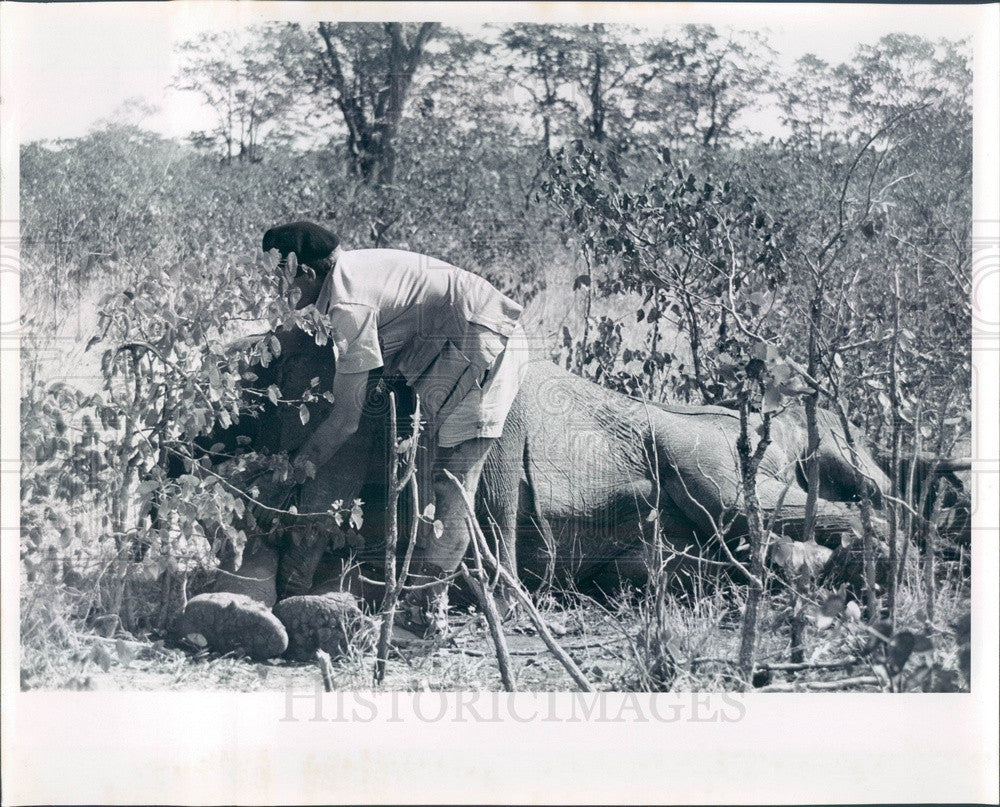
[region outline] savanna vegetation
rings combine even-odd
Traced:
[[[260,233],[277,222],[307,218],[334,229],[349,247],[384,246],[426,252],[482,275],[526,305],[525,325],[553,360],[605,386],[650,400],[722,404],[765,417],[760,431],[744,429],[738,450],[751,536],[732,559],[738,572],[721,592],[706,579],[683,597],[669,588],[671,553],[655,546],[651,586],[595,601],[575,591],[534,592],[596,686],[620,688],[851,688],[954,691],[969,687],[969,531],[916,481],[916,461],[968,454],[970,421],[972,115],[970,58],[962,44],[896,35],[859,47],[850,62],[833,66],[809,55],[785,68],[760,33],[691,26],[658,34],[623,27],[522,24],[470,34],[431,24],[281,25],[202,37],[185,45],[175,87],[201,96],[213,117],[185,142],[165,139],[125,116],[72,140],[26,143],[21,148],[22,313],[22,685],[88,686],[102,670],[124,686],[264,686],[283,670],[191,655],[164,640],[185,599],[211,579],[220,550],[243,551],[249,505],[245,494],[197,462],[176,480],[162,473],[169,445],[231,424],[248,405],[241,366],[223,350],[228,338],[285,324],[322,328],[309,313],[293,312],[286,277],[259,249]],[[754,502],[755,465],[769,440],[769,415],[802,404],[814,425],[817,406],[859,426],[902,489],[881,512],[861,501],[864,547],[885,535],[891,573],[877,586],[873,560],[859,591],[825,590],[810,581],[793,546],[774,543]],[[462,632],[480,645],[397,665],[385,686],[498,686],[486,633],[471,616]],[[565,680],[529,646],[516,657],[520,687],[563,688]],[[339,664],[341,686],[368,686],[371,660],[359,649]],[[337,521],[360,521],[364,507],[338,503]],[[285,457],[243,457],[286,475]],[[753,113],[764,111],[772,123],[766,132],[752,131]],[[308,419],[310,395],[291,403]]]

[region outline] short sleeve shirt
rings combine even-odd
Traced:
[[[382,367],[384,363],[378,338],[377,319],[376,311],[369,305],[354,303],[336,303],[328,306],[326,311],[337,352],[337,371],[344,373],[357,373],[366,372]]]
[[[502,351],[522,309],[481,277],[425,255],[397,250],[372,249],[342,252],[323,285],[315,306],[329,316],[338,350],[338,366],[344,372],[364,372],[384,366],[399,370],[411,384],[432,365],[448,342],[473,362],[489,364]]]

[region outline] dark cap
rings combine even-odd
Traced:
[[[298,262],[309,266],[318,271],[324,271],[329,268],[326,262],[339,245],[339,239],[335,234],[317,224],[305,220],[272,227],[265,232],[262,241],[262,248],[264,252],[274,249],[278,250],[283,260],[291,253],[295,253]]]

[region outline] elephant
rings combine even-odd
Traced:
[[[735,546],[748,529],[740,510],[741,489],[737,446],[739,414],[723,407],[656,404],[611,391],[547,362],[531,363],[500,440],[489,456],[480,489],[480,515],[488,515],[497,526],[513,562],[523,574],[541,578],[557,575],[605,588],[621,580],[645,581],[649,560],[644,550],[658,528],[669,547],[700,557],[725,557],[722,542]],[[820,485],[816,524],[818,541],[839,549],[843,535],[862,531],[856,504],[865,495],[878,506],[889,482],[866,449],[859,450],[860,483],[838,423],[831,413],[820,410]],[[800,462],[807,452],[803,410],[793,406],[772,419],[771,444],[759,465],[756,494],[771,530],[800,538],[807,496]],[[751,433],[761,424],[760,415],[750,418]]]
[[[919,512],[921,525],[932,525],[938,533],[944,537],[948,553],[957,548],[968,548],[971,544],[972,510],[972,497],[963,479],[971,470],[971,458],[941,458],[910,454],[898,457],[897,476],[893,481],[893,488]],[[877,452],[875,458],[886,474],[892,474],[891,455],[887,452]],[[921,528],[917,533],[918,539],[926,532]]]
[[[529,582],[557,577],[600,588],[647,579],[650,559],[647,551],[658,529],[668,550],[687,557],[727,557],[748,529],[739,507],[741,495],[736,443],[739,432],[739,414],[721,407],[656,404],[611,391],[542,359],[528,363],[501,437],[488,456],[476,498],[477,516],[489,535],[495,530],[502,560]],[[392,388],[400,398],[400,422],[405,423],[413,402],[406,388],[394,379],[372,380],[361,428],[327,465],[297,490],[297,507],[302,512],[323,512],[334,499],[349,500],[358,495],[365,501],[365,539],[381,558],[379,544],[386,493],[386,392]],[[277,599],[323,596],[338,585],[347,552],[325,556],[330,525],[319,540],[257,541],[238,570],[224,560],[215,594],[238,594],[269,607]],[[841,550],[843,536],[862,531],[856,503],[866,496],[877,507],[891,484],[857,434],[857,475],[838,419],[820,410],[820,480],[816,540],[828,547],[824,559]],[[757,494],[770,530],[800,539],[807,498],[801,462],[807,446],[803,411],[794,405],[772,418],[771,445],[762,459],[757,479]],[[328,389],[335,367],[332,353],[299,331],[279,332],[281,355],[266,368],[253,367],[258,389],[276,382],[284,398],[296,400],[317,376],[316,394]],[[331,406],[321,399],[312,404],[308,423],[301,422],[297,406],[265,404],[264,411],[200,442],[204,450],[217,441],[235,449],[239,436],[257,450],[294,452]],[[425,535],[415,556],[430,566],[450,573],[460,564],[467,547],[447,535]],[[219,634],[216,615],[208,608],[209,616],[184,622],[186,629],[207,637],[200,624]],[[228,598],[218,607],[240,615],[243,605]],[[751,430],[760,425],[760,416],[752,417]]]

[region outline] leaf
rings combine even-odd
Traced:
[[[589,287],[591,284],[591,278],[589,274],[581,274],[576,277],[573,284],[573,290],[575,291],[585,286]]]
[[[834,620],[830,617],[821,614],[816,616],[816,627],[820,630],[824,630],[828,628],[833,624]]]
[[[310,415],[309,410],[307,405],[303,403],[299,408],[299,417],[303,425],[306,425],[309,421]]]
[[[221,375],[220,374],[217,366],[213,363],[208,365],[207,372],[209,379],[210,388],[216,392],[221,391],[222,385]]]
[[[185,636],[187,641],[199,648],[206,648],[208,644],[207,640],[201,633],[190,633]]]
[[[440,539],[444,531],[444,527],[443,522],[439,520],[435,520],[433,523],[433,531],[436,538]]]
[[[120,662],[127,667],[135,657],[136,654],[134,650],[127,645],[123,640],[119,639],[116,642],[116,651]]]
[[[895,670],[901,670],[913,652],[916,642],[916,638],[910,631],[901,631],[894,635],[889,645],[888,650],[888,659],[890,663]]]
[[[432,502],[427,505],[422,513],[422,517],[428,520],[433,520],[436,512],[436,505]]]
[[[92,649],[90,656],[91,660],[98,664],[105,673],[109,671],[113,661],[112,657],[108,651],[101,645],[95,645]]]
[[[821,604],[821,611],[822,615],[830,617],[835,617],[839,615],[843,612],[846,605],[846,590],[842,587],[840,591],[828,595]]]
[[[156,490],[160,487],[160,482],[157,480],[145,480],[137,485],[136,494],[140,497],[145,496]]]
[[[658,509],[654,508],[651,509],[646,518],[646,522],[651,522],[656,521],[659,515]]]
[[[771,385],[766,388],[762,402],[762,411],[766,413],[780,409],[782,402],[782,395],[777,385]]]
[[[857,602],[851,600],[845,607],[845,616],[852,621],[860,621],[861,617],[861,609]]]
[[[280,396],[280,389],[275,385],[273,384],[268,387],[267,392],[267,396],[271,403],[276,406],[278,405]]]
[[[271,351],[275,357],[281,356],[281,344],[276,336],[272,335],[269,339],[269,344]]]
[[[349,522],[351,527],[356,530],[360,530],[363,525],[363,515],[360,502],[352,507]]]

